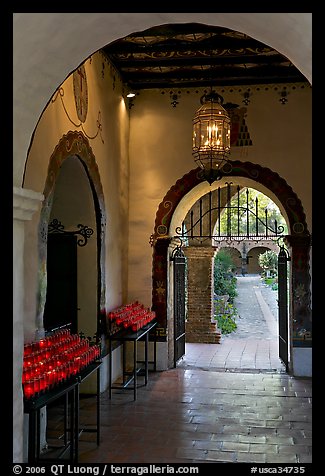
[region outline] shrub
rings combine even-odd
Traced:
[[[214,290],[215,294],[220,295],[229,295],[229,301],[232,302],[237,295],[236,287],[237,279],[234,275],[234,271],[235,267],[232,258],[228,252],[224,250],[220,250],[217,254],[215,258],[214,267]]]
[[[218,324],[218,328],[221,330],[222,334],[228,334],[236,330],[237,326],[236,322],[235,322],[234,318],[226,314],[224,314],[216,316],[216,320]]]
[[[237,318],[238,313],[237,309],[231,303],[227,302],[225,303],[221,300],[215,298],[214,317],[214,321],[217,321],[218,327],[223,334],[228,334],[232,332],[237,329],[236,316]]]
[[[265,252],[260,254],[258,260],[259,260],[259,264],[262,268],[264,271],[264,275],[267,275],[269,272],[271,276],[276,276],[277,272],[277,264],[278,258],[277,254],[273,251],[269,250]]]

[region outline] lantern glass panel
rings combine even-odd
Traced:
[[[224,108],[219,104],[211,101],[205,104],[198,110],[193,119],[193,155],[197,157],[198,156],[214,155],[216,156],[228,154],[230,150],[230,120]]]

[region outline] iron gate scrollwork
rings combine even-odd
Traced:
[[[220,187],[214,192],[210,191],[205,197],[205,202],[203,202],[202,197],[198,200],[198,210],[194,218],[193,208],[188,215],[187,219],[183,221],[181,226],[176,228],[175,232],[177,237],[184,241],[191,239],[202,241],[206,239],[213,239],[217,241],[228,240],[237,240],[252,239],[257,241],[264,239],[276,239],[283,235],[286,228],[275,219],[272,224],[268,214],[268,210],[266,207],[262,217],[257,196],[253,204],[247,187],[244,193],[239,185],[232,187],[232,182],[227,182],[225,187]],[[224,225],[222,227],[222,219],[225,215]]]
[[[51,223],[48,226],[48,233],[51,234],[56,234],[75,235],[79,235],[82,237],[77,240],[77,245],[81,247],[85,246],[87,244],[88,240],[93,234],[93,229],[89,227],[86,225],[78,224],[78,230],[71,231],[67,231],[64,229],[64,225],[58,220],[57,219],[53,219]]]
[[[173,251],[171,258],[174,264],[174,271],[173,275],[174,279],[174,348],[174,367],[176,367],[177,362],[185,353],[185,328],[186,306],[185,298],[186,292],[186,259],[181,247],[182,246],[177,246]]]

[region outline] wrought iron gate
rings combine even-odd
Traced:
[[[288,343],[288,294],[287,271],[287,263],[290,259],[284,246],[280,246],[280,251],[278,257],[278,307],[279,341],[279,356],[285,365],[287,372],[288,370],[288,364],[289,358],[288,354],[289,350]]]
[[[259,216],[259,210],[258,199],[257,196],[253,204],[247,187],[242,194],[240,185],[235,186],[231,182],[227,182],[225,187],[220,187],[214,192],[210,192],[196,202],[199,206],[195,217],[193,209],[189,212],[187,218],[183,221],[181,226],[175,229],[175,237],[180,238],[185,244],[189,239],[201,241],[201,242],[211,238],[217,242],[222,241],[241,241],[247,239],[252,239],[256,241],[268,239],[273,240],[277,239],[283,235],[285,231],[284,225],[278,224],[276,220],[271,221],[268,215],[268,209],[264,209],[264,216]],[[225,218],[223,227],[222,224],[223,218]]]
[[[185,353],[185,316],[186,308],[185,310],[186,278],[186,259],[182,250],[178,245],[173,252],[171,259],[174,264],[174,315],[174,367],[176,367],[177,362]]]
[[[185,266],[186,260],[182,250],[183,245],[187,246],[192,240],[202,242],[206,240],[212,240],[212,245],[224,241],[239,241],[252,240],[257,243],[263,240],[279,241],[285,234],[287,226],[278,223],[276,219],[270,220],[267,207],[261,217],[257,196],[252,203],[248,187],[242,191],[239,185],[235,185],[231,182],[225,182],[226,187],[220,187],[213,192],[211,191],[197,201],[196,213],[192,209],[180,226],[176,228],[174,238],[179,239],[181,243],[174,251],[172,257],[174,264],[174,337],[175,341],[174,352],[174,367],[176,363],[185,353],[185,281],[186,277]],[[288,308],[287,263],[290,259],[284,247],[279,245],[280,251],[278,258],[278,288],[279,296],[278,300],[279,312],[279,356],[288,371]]]

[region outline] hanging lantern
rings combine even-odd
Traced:
[[[202,168],[205,178],[210,184],[221,177],[221,167],[227,162],[230,151],[230,118],[227,112],[223,107],[223,97],[211,90],[211,92],[202,96],[201,101],[202,106],[197,110],[193,119],[193,140],[192,153],[198,166]]]

